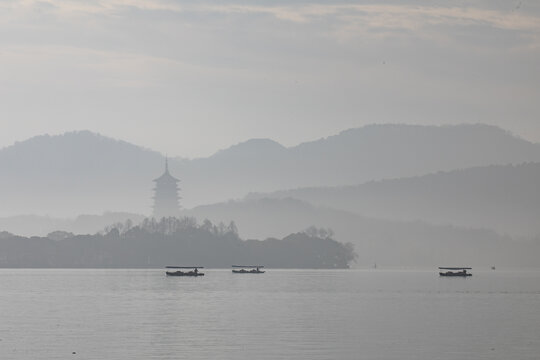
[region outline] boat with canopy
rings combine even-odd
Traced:
[[[191,266],[193,267],[173,266],[166,266],[167,269],[191,269],[191,271],[184,271],[180,270],[172,271],[166,271],[166,275],[169,276],[193,276],[195,277],[200,276],[204,276],[204,273],[199,272],[198,268],[199,269],[205,268],[203,267]]]
[[[472,276],[472,274],[467,272],[467,270],[471,270],[473,268],[469,267],[439,267],[439,270],[448,270],[443,272],[439,272],[440,277],[441,276],[456,277],[465,277]]]
[[[265,267],[264,266],[256,265],[247,266],[243,265],[232,265],[233,269],[232,270],[233,273],[248,273],[255,274],[265,273],[265,271],[260,269]]]

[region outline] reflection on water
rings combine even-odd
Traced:
[[[472,278],[439,278],[437,271],[333,270],[270,270],[265,274],[233,274],[228,270],[205,270],[206,276],[199,278],[167,278],[162,270],[0,270],[0,359],[243,359],[537,359],[540,352],[540,271],[475,271]]]

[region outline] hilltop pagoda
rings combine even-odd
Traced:
[[[168,160],[166,157],[165,166],[165,170],[163,174],[155,180],[154,197],[153,215],[155,219],[160,219],[164,217],[174,217],[179,215],[179,199],[178,193],[179,189],[178,184],[179,180],[171,175],[168,168]]]

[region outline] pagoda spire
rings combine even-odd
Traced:
[[[153,216],[158,219],[165,217],[174,217],[178,216],[180,207],[179,204],[180,197],[178,195],[179,188],[177,184],[179,180],[172,176],[169,171],[168,162],[168,158],[166,155],[165,162],[165,171],[159,178],[155,179],[154,197]]]

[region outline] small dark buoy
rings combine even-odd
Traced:
[[[76,352],[72,352],[72,354],[76,354]]]

